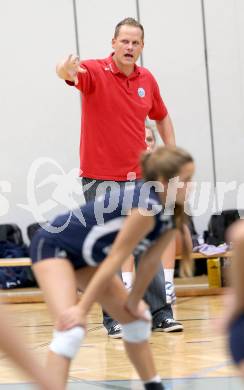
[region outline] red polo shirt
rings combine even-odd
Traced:
[[[145,120],[147,116],[154,120],[162,120],[167,114],[167,110],[162,100],[157,82],[149,71],[142,67],[135,66],[134,72],[128,77],[119,71],[111,55],[107,59],[82,61],[81,65],[87,69],[86,73],[79,73],[79,82],[76,87],[82,92],[82,109],[80,155],[80,163],[81,175],[89,178],[120,181],[127,180],[128,172],[134,172],[137,178],[141,178],[139,159],[141,152],[146,149],[145,138]]]

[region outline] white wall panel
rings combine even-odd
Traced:
[[[23,227],[33,221],[33,215],[16,205],[20,203],[27,204],[27,177],[31,164],[39,157],[44,156],[54,159],[63,169],[67,173],[71,169],[79,166],[80,101],[79,96],[75,91],[66,87],[62,81],[57,78],[55,71],[56,63],[67,54],[75,51],[75,41],[72,0],[45,0],[39,1],[23,0],[1,2],[0,23],[0,36],[5,38],[0,40],[1,62],[0,82],[1,86],[0,99],[1,112],[0,121],[1,134],[0,139],[1,146],[0,161],[1,171],[0,182],[0,194],[3,190],[3,182],[8,181],[11,185],[12,191],[3,195],[7,197],[9,204],[9,211],[4,213],[3,206],[0,211],[0,223],[17,222]],[[39,202],[45,201],[50,198],[57,185],[50,183],[39,190]],[[47,163],[40,171],[39,181],[51,173],[61,174],[59,169]],[[52,207],[44,217],[54,214],[61,208],[53,203]]]
[[[237,187],[244,182],[243,163],[244,165],[244,101],[244,2],[241,0],[205,0],[206,10],[206,25],[208,41],[209,61],[211,91],[213,114],[214,139],[216,158],[216,166],[217,180],[228,183],[236,181]],[[224,204],[224,208],[235,208],[238,206],[237,201],[237,189],[228,193],[225,197]],[[241,206],[244,206],[244,194]]]
[[[144,65],[149,68],[156,77],[159,83],[161,92],[173,121],[176,132],[177,145],[184,147],[192,153],[196,161],[197,169],[195,179],[199,184],[203,181],[209,181],[213,189],[213,173],[212,168],[209,117],[207,99],[206,79],[204,57],[202,18],[200,1],[192,0],[155,0],[151,3],[147,0],[140,0],[140,7],[141,21],[145,28]],[[198,230],[203,230],[206,226],[209,216],[212,212],[212,201],[203,208],[204,213],[195,219]]]
[[[79,165],[80,108],[79,94],[73,89],[67,87],[55,75],[55,66],[58,60],[68,54],[76,51],[72,0],[45,0],[38,2],[29,0],[11,1],[1,2],[0,31],[1,69],[0,80],[1,84],[0,99],[1,112],[0,121],[0,142],[1,146],[0,161],[1,170],[0,181],[0,201],[0,223],[16,222],[24,227],[34,219],[32,214],[17,205],[27,203],[27,177],[32,163],[43,155],[56,161],[66,173]],[[195,156],[197,168],[196,179],[199,183],[207,181],[213,186],[213,177],[203,40],[201,2],[194,0],[139,0],[141,20],[145,28],[144,65],[149,68],[158,80],[162,94],[174,123],[178,144],[189,150]],[[243,0],[205,0],[209,66],[213,119],[217,180],[227,182],[236,181],[238,185],[243,182],[244,118],[244,6]],[[77,0],[78,31],[81,59],[106,57],[111,51],[111,40],[116,23],[127,16],[136,17],[136,0]],[[55,202],[53,193],[58,186],[51,182],[37,190],[37,203],[52,199],[47,217],[63,209],[62,202]],[[212,200],[202,215],[196,218],[197,230],[203,230],[212,211]],[[46,164],[38,173],[37,184],[51,173],[61,174],[60,168]],[[237,191],[231,191],[225,198],[224,207],[236,207]]]
[[[127,17],[136,17],[136,0],[90,0],[89,1],[83,0],[77,0],[77,14],[80,49],[80,55],[82,59],[97,58],[105,58],[112,52],[111,43],[115,27],[121,20]]]

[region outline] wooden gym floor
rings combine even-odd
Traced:
[[[183,322],[185,329],[183,333],[153,333],[151,343],[159,373],[165,381],[166,389],[193,389],[217,389],[217,385],[221,390],[240,389],[244,386],[237,377],[237,373],[230,361],[226,347],[225,338],[214,329],[213,320],[219,316],[222,309],[221,296],[207,296],[201,297],[178,298],[175,308],[175,318]],[[122,341],[109,339],[101,323],[101,313],[99,305],[95,305],[89,317],[88,334],[86,339],[72,365],[68,389],[85,389],[89,390],[102,389],[129,389],[138,390],[142,388],[135,372],[125,355],[123,348]],[[25,334],[27,343],[44,363],[52,330],[51,321],[44,303],[27,303],[25,304],[13,304],[7,305],[10,312],[14,317],[13,321],[16,327],[21,329]],[[19,390],[32,388],[28,383],[29,379],[15,368],[11,362],[1,352],[0,357],[0,390]]]

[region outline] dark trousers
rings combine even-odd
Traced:
[[[153,327],[157,326],[163,320],[169,318],[173,318],[173,314],[171,305],[167,304],[166,301],[165,283],[163,267],[161,265],[159,270],[152,281],[145,294],[144,298],[150,308],[152,314],[153,320]],[[86,202],[90,201],[95,199],[96,195],[99,195],[98,191],[97,191],[99,184],[104,182],[104,180],[99,180],[87,178],[82,178],[82,182],[83,188],[94,182],[88,189],[84,191],[84,195]],[[114,325],[118,323],[118,322],[110,317],[107,313],[103,311],[103,323],[106,329],[110,329]],[[126,182],[117,182],[122,189],[124,187]],[[139,259],[135,259],[136,268],[138,263]]]

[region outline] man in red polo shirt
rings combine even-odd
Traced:
[[[80,167],[83,185],[92,184],[90,188],[84,193],[86,201],[94,199],[96,195],[96,190],[103,181],[117,182],[122,188],[128,180],[141,180],[139,161],[141,152],[146,149],[145,136],[145,120],[147,116],[151,119],[156,121],[156,125],[163,142],[167,145],[175,145],[175,138],[172,123],[160,94],[158,85],[152,74],[146,68],[137,66],[136,63],[144,47],[144,30],[142,25],[132,18],[126,18],[117,25],[112,42],[113,53],[107,58],[95,60],[80,61],[78,57],[71,55],[57,65],[57,75],[69,84],[74,86],[82,93],[82,108],[80,154]],[[159,316],[154,322],[154,327],[159,330],[168,331],[183,330],[182,325],[173,320],[171,307],[169,307],[169,314],[161,316],[159,325]],[[116,323],[105,319],[104,323],[110,335],[115,337],[120,331]],[[164,296],[153,306],[158,316],[163,305]],[[163,273],[159,274],[159,283],[163,291],[164,284]],[[163,317],[171,321],[162,325]],[[164,314],[168,310],[164,308]]]
[[[80,62],[77,57],[71,56],[65,61],[57,65],[58,76],[75,85],[82,93],[82,112],[80,158],[80,166],[83,177],[105,180],[126,181],[129,172],[136,172],[136,178],[140,178],[139,157],[142,151],[146,149],[145,140],[145,120],[147,116],[156,121],[156,125],[160,135],[165,144],[175,145],[175,138],[172,124],[160,94],[159,88],[155,79],[148,70],[135,64],[141,54],[144,44],[144,34],[142,26],[133,19],[128,18],[120,23],[116,28],[112,44],[114,51],[108,58],[100,60],[89,60]]]

